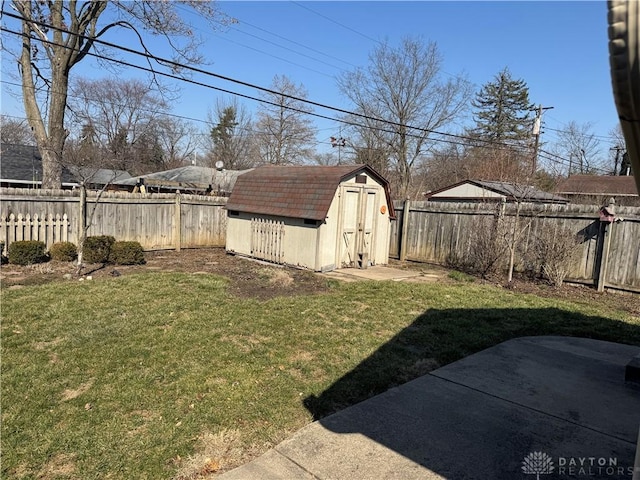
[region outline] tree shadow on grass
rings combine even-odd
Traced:
[[[600,317],[549,308],[545,309],[462,309],[428,310],[362,362],[319,395],[312,395],[304,399],[304,405],[325,428],[336,433],[359,433],[446,478],[504,478],[517,478],[524,455],[536,449],[545,449],[558,456],[613,455],[632,464],[640,416],[640,393],[624,384],[624,364],[640,352],[640,326]],[[597,411],[605,405],[608,410],[620,408],[619,417],[609,426],[604,413]],[[610,356],[606,344],[586,339],[628,344]],[[485,374],[493,378],[488,384],[503,390],[497,395],[484,391]],[[609,393],[614,392],[623,399],[619,406],[606,405]],[[391,388],[416,378],[402,387],[403,395]],[[580,393],[585,386],[600,391]],[[452,453],[462,449],[467,451],[458,458]],[[574,366],[557,365],[559,358]],[[383,392],[387,392],[365,403],[358,403]],[[614,439],[606,436],[611,429],[616,430]],[[586,402],[576,396],[591,396]],[[547,372],[553,372],[554,377],[546,379]],[[467,356],[494,347],[473,357]]]

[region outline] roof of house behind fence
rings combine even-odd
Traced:
[[[573,175],[559,183],[555,191],[562,195],[574,195],[597,196],[603,195],[620,196],[638,196],[635,180],[633,176],[607,176],[585,175]]]
[[[263,166],[239,176],[226,209],[252,213],[323,221],[326,217],[337,188],[342,181],[364,170],[384,186],[390,215],[393,216],[392,205],[387,181],[371,168],[366,165],[319,166]]]
[[[233,189],[238,176],[250,170],[222,170],[206,167],[190,165],[168,170],[141,175],[125,180],[118,182],[121,185],[135,185],[140,179],[144,179],[148,185],[165,186],[164,187],[177,190],[184,189],[198,189],[203,190],[210,186],[216,191],[228,193]]]
[[[42,159],[37,146],[10,144],[2,143],[0,147],[0,176],[2,183],[19,184],[40,184],[42,180]],[[73,175],[65,168],[63,168],[62,175],[62,183],[67,184],[76,183]]]
[[[487,200],[484,196],[474,197],[458,193],[458,187],[466,184],[473,185],[479,189],[494,193],[502,197],[507,201],[520,201],[538,203],[568,203],[567,199],[551,193],[540,190],[530,185],[507,182],[468,179],[428,193],[424,196],[429,200],[449,201],[454,200],[462,201]]]

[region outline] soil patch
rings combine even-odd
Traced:
[[[85,266],[80,277],[76,273],[76,267],[74,263],[52,261],[45,264],[26,266],[7,264],[0,267],[0,279],[3,288],[16,288],[16,286],[35,285],[61,281],[95,280],[144,272],[182,272],[194,274],[216,274],[228,279],[230,292],[238,297],[264,299],[282,296],[326,292],[328,288],[327,279],[308,271],[269,264],[226,253],[221,247],[210,249],[187,249],[179,251],[168,251],[145,252],[146,263],[142,265],[128,266],[92,264]]]

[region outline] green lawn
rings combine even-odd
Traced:
[[[349,405],[450,362],[513,337],[554,334],[583,336],[640,345],[640,321],[626,313],[580,303],[540,298],[467,282],[449,285],[388,282],[359,282],[335,285],[325,294],[278,298],[263,302],[235,298],[227,293],[225,280],[217,276],[151,273],[94,281],[60,283],[2,291],[1,358],[2,428],[2,478],[152,479],[198,478],[198,474],[228,468],[271,447],[313,419]]]

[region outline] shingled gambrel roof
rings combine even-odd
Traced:
[[[389,193],[388,182],[370,167],[366,165],[319,166],[265,166],[259,167],[238,177],[232,193],[227,204],[227,210],[231,210],[250,213],[321,221],[325,219],[336,191],[342,181],[359,173],[365,172],[378,181],[384,186],[390,216],[393,218],[393,208]]]

